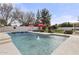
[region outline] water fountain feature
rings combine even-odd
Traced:
[[[40,38],[41,37],[37,36],[37,40],[40,40]]]

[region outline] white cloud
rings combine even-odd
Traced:
[[[78,22],[78,17],[73,16],[69,15],[64,15],[66,16],[54,17],[51,21],[52,26],[54,24],[59,24],[65,22]]]

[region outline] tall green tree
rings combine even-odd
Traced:
[[[43,30],[47,32],[49,32],[50,31],[49,26],[50,28],[50,24],[51,16],[48,9],[45,8],[41,10],[41,16],[42,22],[45,26],[46,24],[46,26]]]
[[[40,19],[41,15],[39,10],[38,9],[36,16],[38,21]]]
[[[44,10],[43,8],[41,12],[41,16],[43,23],[43,24],[50,25],[50,22],[51,16],[48,9],[44,8]]]

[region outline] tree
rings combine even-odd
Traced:
[[[2,19],[0,19],[0,26],[5,26],[6,25],[6,21]]]
[[[38,21],[40,19],[41,15],[40,11],[38,9],[36,16]]]
[[[43,24],[50,25],[51,14],[50,16],[49,11],[49,9],[48,11],[45,7],[44,10],[43,8],[41,12],[41,16],[43,23]]]
[[[47,30],[45,31],[49,31],[50,23],[51,16],[49,12],[49,9],[48,11],[45,7],[43,10],[42,8],[41,15],[41,19],[43,24],[47,26],[45,28],[44,26],[44,31]]]
[[[60,23],[60,27],[73,27],[73,24],[69,22],[65,22],[61,24]]]
[[[33,12],[28,12],[26,13],[26,17],[27,21],[26,24],[32,23],[33,25],[35,22],[35,16]]]
[[[33,12],[26,12],[19,10],[21,9],[15,8],[13,12],[12,13],[12,19],[10,23],[15,20],[17,20],[24,25],[29,25],[30,21],[32,23],[35,23],[35,17],[34,19],[35,16]]]
[[[38,9],[36,16],[35,25],[38,25],[39,23],[39,21],[41,17],[41,13]]]
[[[24,12],[17,8],[15,8],[11,15],[12,18],[11,19],[10,25],[12,21],[13,23],[14,20],[18,20],[19,22],[23,23],[24,16]]]
[[[51,29],[57,29],[58,27],[58,25],[56,24],[54,25],[53,26],[52,24]]]
[[[10,17],[10,14],[13,8],[13,6],[14,5],[10,4],[2,3],[4,4],[0,4],[0,15],[1,15],[3,19],[7,21]]]

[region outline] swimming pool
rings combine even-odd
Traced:
[[[21,54],[26,55],[50,55],[62,42],[66,40],[67,37],[60,36],[52,35],[47,35],[35,33],[27,32],[13,32],[11,33],[7,33],[11,36],[12,40],[12,41],[20,52]]]

